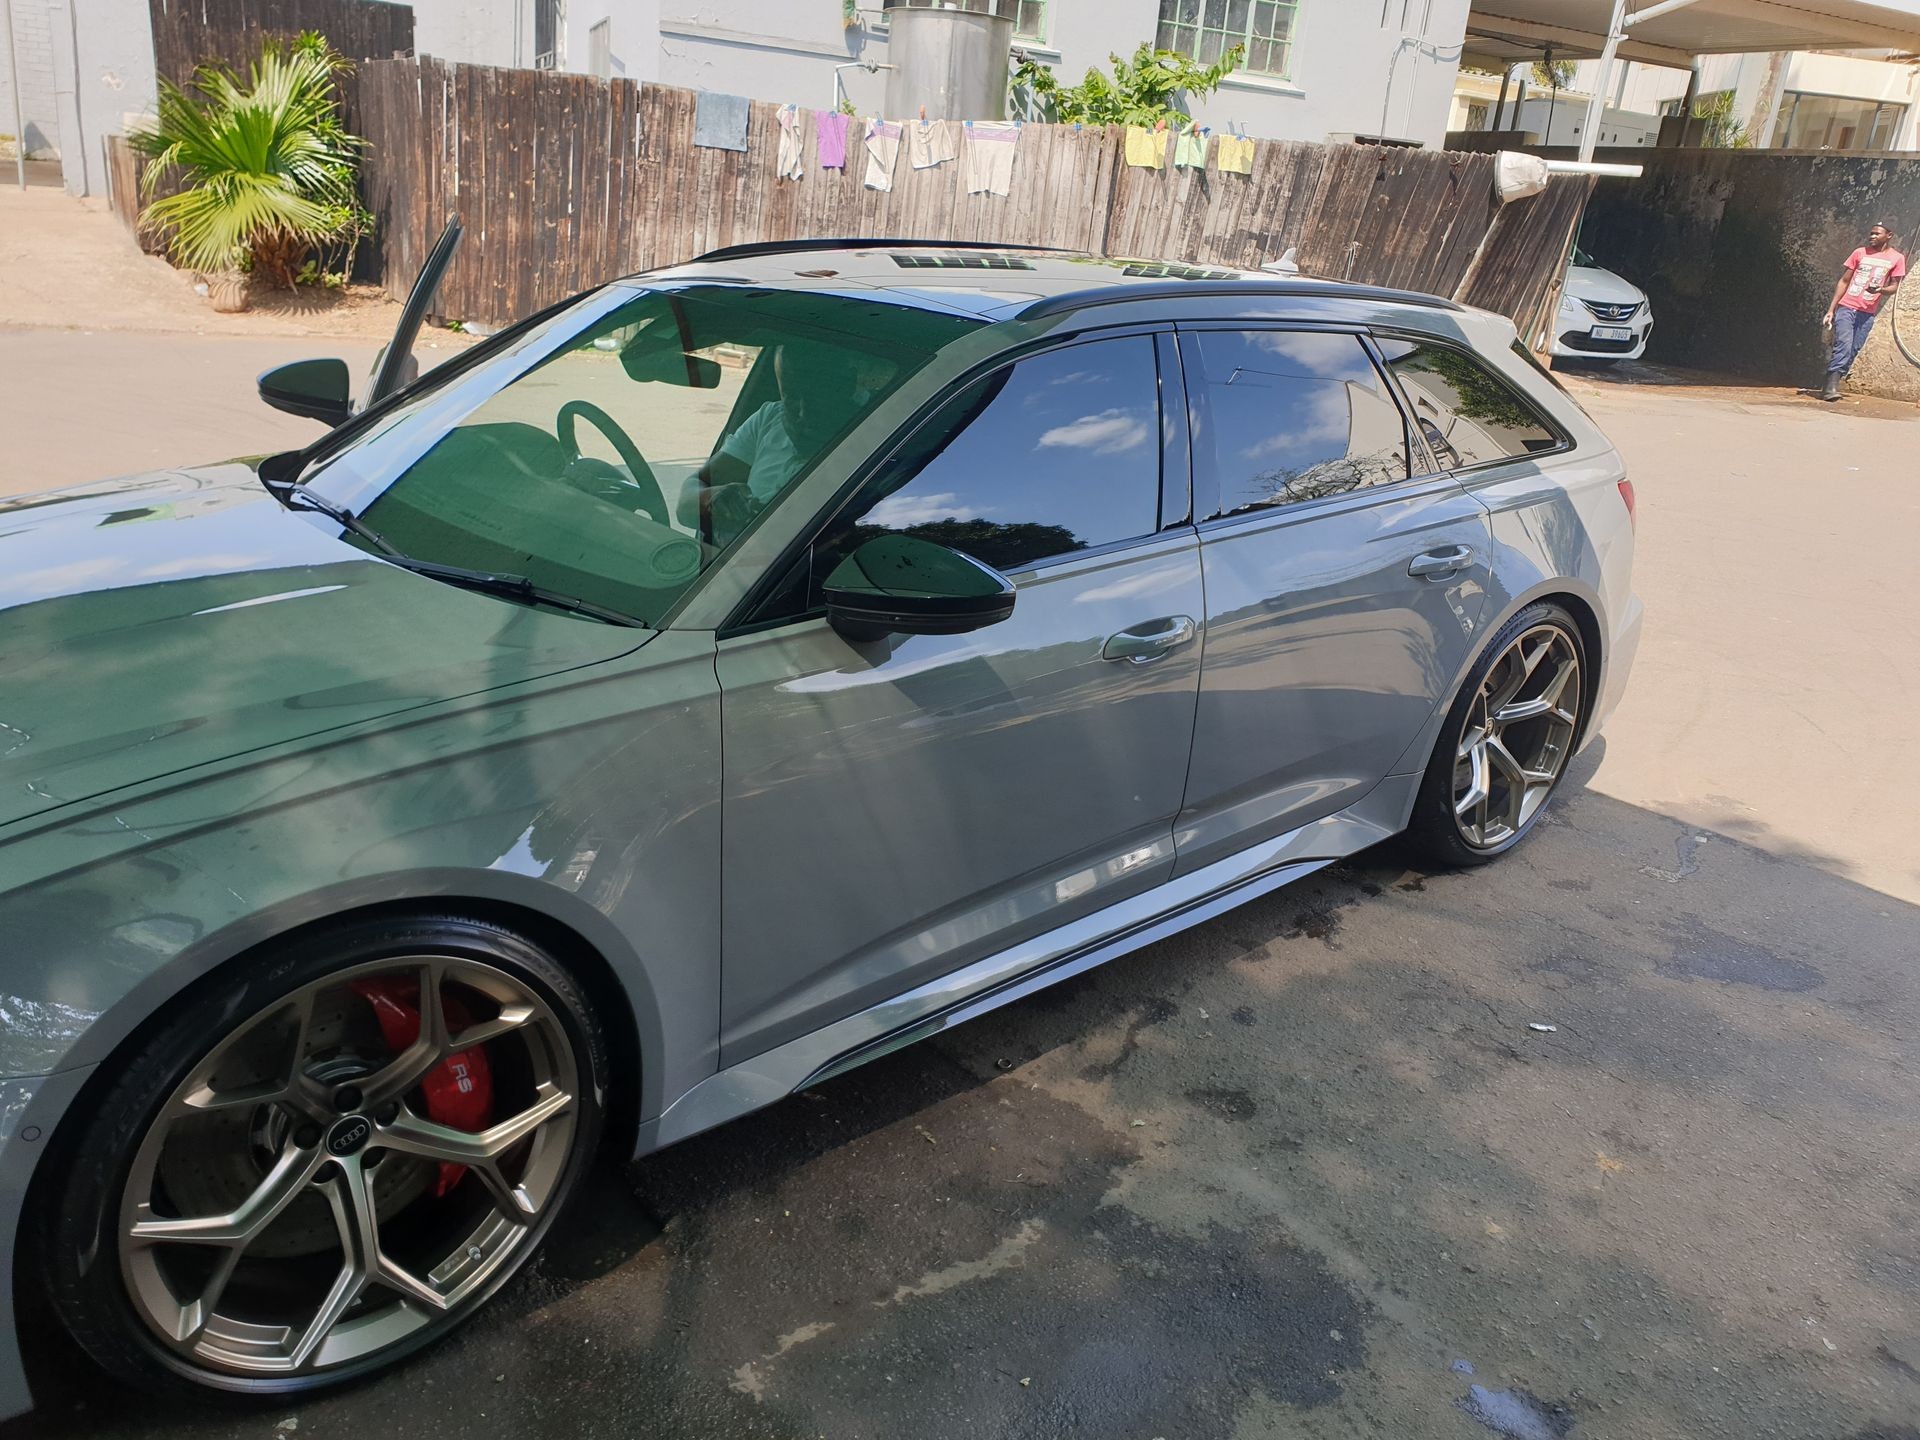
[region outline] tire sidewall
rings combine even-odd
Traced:
[[[65,1174],[45,1198],[38,1226],[46,1291],[75,1339],[107,1370],[133,1383],[162,1388],[261,1396],[308,1393],[349,1383],[382,1370],[454,1332],[531,1261],[597,1155],[605,1109],[606,1055],[600,1030],[579,988],[560,965],[533,941],[497,925],[453,917],[348,921],[244,956],[193,988],[122,1064],[72,1138],[58,1136]],[[471,959],[503,970],[538,993],[562,1026],[573,1052],[580,1111],[567,1161],[545,1212],[511,1261],[448,1316],[376,1354],[322,1372],[288,1377],[243,1377],[193,1365],[155,1340],[127,1293],[120,1266],[117,1218],[136,1152],[167,1100],[211,1047],[285,995],[330,973],[372,961],[425,952]]]

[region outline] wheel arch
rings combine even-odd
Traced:
[[[1573,618],[1581,636],[1586,662],[1582,679],[1583,714],[1574,748],[1581,748],[1589,738],[1606,659],[1604,636],[1597,596],[1580,583],[1565,577],[1551,577],[1505,602],[1494,617],[1480,627],[1474,644],[1417,736],[1389,773],[1398,775],[1425,771],[1440,732],[1465,682],[1485,656],[1497,637],[1515,616],[1532,604],[1544,602],[1560,605]]]
[[[238,920],[185,950],[141,982],[90,1027],[71,1056],[71,1069],[89,1065],[92,1071],[49,1134],[46,1155],[35,1169],[25,1202],[29,1216],[47,1175],[61,1168],[52,1162],[79,1127],[73,1122],[117,1075],[123,1062],[185,1006],[190,1005],[265,950],[343,923],[376,919],[445,917],[495,924],[535,942],[579,982],[600,1023],[608,1051],[607,1108],[602,1143],[626,1146],[628,1154],[647,1106],[659,1104],[659,1010],[640,962],[616,969],[606,937],[595,932],[610,928],[603,916],[582,904],[589,922],[517,896],[420,878],[415,888],[385,897],[329,902],[330,890]]]

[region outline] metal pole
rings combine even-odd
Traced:
[[[27,188],[25,166],[25,137],[17,49],[17,40],[13,21],[12,0],[4,0],[5,19],[8,31],[8,43],[13,100],[17,179],[19,187],[23,192]]]
[[[1558,79],[1554,64],[1552,46],[1546,49],[1544,62],[1548,70],[1551,87],[1549,105],[1542,143],[1543,147],[1551,147],[1552,126],[1557,110]]]
[[[1524,133],[1524,108],[1527,92],[1527,72],[1523,69],[1519,76],[1515,102],[1514,121],[1514,130]]]
[[[1620,43],[1624,38],[1627,0],[1615,0],[1609,32],[1599,61],[1599,68],[1580,142],[1579,159],[1583,162],[1592,161],[1605,104],[1605,97]],[[1638,19],[1655,12],[1646,11]],[[1666,7],[1656,6],[1655,11]]]
[[[1508,66],[1502,73],[1502,82],[1489,130],[1497,133],[1501,128],[1501,121],[1506,104],[1512,77],[1512,66]]]

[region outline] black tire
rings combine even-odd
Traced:
[[[368,918],[326,927],[252,955],[200,986],[131,1052],[115,1058],[112,1080],[90,1097],[77,1132],[57,1137],[61,1169],[33,1216],[46,1294],[75,1341],[109,1373],[142,1389],[204,1394],[207,1389],[264,1397],[329,1389],[387,1368],[459,1328],[533,1257],[595,1158],[605,1114],[606,1055],[601,1030],[579,987],[564,967],[532,941],[501,926],[454,916]],[[388,1347],[335,1367],[286,1376],[248,1376],[196,1365],[158,1341],[139,1312],[123,1275],[118,1242],[122,1201],[137,1150],[178,1086],[226,1035],[287,996],[340,971],[395,957],[426,954],[456,957],[504,972],[543,1002],[570,1045],[577,1111],[545,1205],[484,1285],[431,1323]]]
[[[1488,643],[1465,678],[1446,715],[1418,793],[1403,841],[1414,860],[1436,869],[1459,869],[1488,864],[1520,844],[1539,821],[1564,775],[1564,761],[1547,796],[1515,831],[1491,846],[1470,844],[1455,816],[1454,805],[1457,756],[1467,719],[1492,669],[1521,636],[1548,625],[1563,633],[1579,663],[1581,684],[1579,728],[1584,730],[1588,660],[1583,634],[1571,615],[1560,605],[1545,601],[1533,603],[1514,615]]]

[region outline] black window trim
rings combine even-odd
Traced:
[[[1456,477],[1475,475],[1502,466],[1536,462],[1576,449],[1576,442],[1564,425],[1548,413],[1495,364],[1471,345],[1410,328],[1377,325],[1369,328],[1374,338],[1404,340],[1451,351],[1479,365],[1504,385],[1534,416],[1541,426],[1555,436],[1558,443],[1551,449],[1498,457],[1439,471]],[[1397,375],[1382,353],[1379,362],[1407,413],[1412,414],[1411,402],[1402,389]]]
[[[1425,482],[1449,473],[1437,466],[1417,428],[1406,399],[1385,364],[1370,328],[1362,323],[1319,320],[1256,319],[1209,319],[1178,322],[1174,327],[1176,334],[1200,331],[1282,330],[1297,333],[1352,334],[1374,367],[1383,385],[1383,394],[1400,413],[1411,472],[1404,479],[1366,487],[1362,490],[1203,518],[1201,467],[1194,461],[1192,465],[1193,525],[1205,533],[1283,513],[1292,514],[1352,503],[1356,495],[1370,497],[1402,494],[1404,487]],[[1206,423],[1208,403],[1202,386],[1190,378],[1185,384],[1189,411],[1196,417],[1189,430],[1197,430]],[[1217,511],[1221,502],[1217,474],[1208,474],[1204,509]],[[1182,356],[1183,377],[1198,373]],[[1423,473],[1415,467],[1422,460],[1435,467]]]
[[[777,593],[793,568],[876,474],[892,461],[923,427],[938,419],[961,391],[980,380],[1020,362],[1097,341],[1140,336],[1152,340],[1158,380],[1156,399],[1164,417],[1166,399],[1164,371],[1160,369],[1160,336],[1171,333],[1171,322],[1136,322],[1050,334],[995,353],[953,377],[854,468],[850,476],[804,528],[760,574],[715,633],[716,642],[822,618],[825,610],[816,606],[795,615],[762,616],[755,613]],[[1169,524],[1164,517],[1170,447],[1163,420],[1159,525],[1153,532],[1043,559],[1012,573],[1024,576],[1165,537],[1169,532],[1190,528],[1188,520]],[[1184,448],[1188,436],[1183,416],[1179,439]]]

